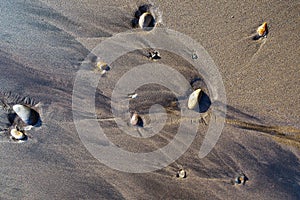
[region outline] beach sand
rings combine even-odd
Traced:
[[[0,129],[1,133],[0,154],[0,199],[300,199],[300,154],[299,150],[300,118],[300,73],[299,66],[300,4],[296,1],[249,1],[245,2],[225,1],[153,1],[162,17],[161,27],[172,29],[182,33],[192,38],[205,48],[215,63],[222,77],[226,91],[227,105],[226,123],[218,142],[211,152],[205,158],[199,159],[198,153],[207,129],[205,123],[199,124],[196,138],[187,151],[178,159],[168,166],[156,171],[147,173],[127,173],[112,169],[93,157],[83,144],[77,132],[73,121],[72,104],[73,86],[77,72],[81,69],[81,64],[98,44],[108,38],[120,33],[131,30],[131,21],[138,6],[148,2],[127,0],[119,1],[89,0],[78,1],[40,0],[2,0],[0,4],[0,39],[0,104]],[[99,119],[111,118],[110,104],[113,85],[125,72],[138,65],[151,62],[145,56],[146,50],[132,52],[118,59],[104,77],[100,79],[95,98],[96,114]],[[113,120],[99,123],[111,141],[126,150],[136,152],[148,152],[167,145],[174,136],[179,125],[176,120],[166,125],[159,135],[148,139],[142,139],[126,136]],[[3,105],[11,106],[16,104],[39,105],[38,109],[43,124],[29,131],[29,140],[23,143],[12,143],[3,129],[10,123]],[[148,109],[153,104],[160,104],[171,109],[170,116],[177,120],[176,106],[168,103],[174,99],[174,95],[165,88],[154,85],[147,85],[138,89],[139,98],[132,101],[131,108],[139,111],[146,120]],[[177,70],[189,81],[198,74],[186,62],[167,52],[161,51],[162,59],[158,61]],[[266,39],[256,41],[251,38],[257,27],[265,21],[269,24],[269,33]],[[242,171],[249,179],[245,185],[232,185],[231,181]],[[176,173],[181,166],[187,171],[187,179],[176,179]],[[205,83],[200,82],[201,87],[208,93]]]

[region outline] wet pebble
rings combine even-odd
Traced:
[[[201,92],[201,89],[199,89],[195,90],[189,97],[188,102],[188,109],[189,109],[193,110],[198,104],[198,100],[200,96]]]
[[[33,126],[37,124],[39,120],[39,114],[34,110],[26,106],[18,104],[14,105],[13,108],[14,111],[22,120],[24,122],[28,125],[33,125]]]
[[[257,33],[259,37],[263,37],[267,36],[268,32],[268,27],[266,22],[265,22],[260,26],[259,27],[258,26]]]
[[[253,39],[254,40],[258,40],[262,38],[267,37],[268,33],[268,26],[266,22],[265,22],[257,28],[256,32],[257,34],[253,36],[252,40]]]
[[[134,94],[128,94],[128,98],[130,98],[134,99],[138,97],[138,94],[136,93],[132,93]]]
[[[150,30],[154,28],[155,24],[155,19],[153,15],[149,12],[146,12],[142,14],[139,19],[138,23],[140,28],[144,29],[145,30]]]
[[[186,178],[187,176],[186,171],[183,169],[181,169],[177,172],[176,177],[181,178]]]
[[[134,126],[138,126],[142,127],[143,125],[143,121],[139,114],[136,112],[135,111],[132,115],[130,120],[130,124]]]
[[[134,112],[132,116],[131,117],[130,121],[131,125],[135,126],[136,125],[138,124],[138,120],[139,116],[137,112]]]
[[[12,138],[13,139],[17,140],[21,140],[25,139],[26,135],[22,132],[17,130],[18,129],[11,129],[10,133]]]

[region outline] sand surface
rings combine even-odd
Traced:
[[[204,47],[216,64],[224,82],[227,100],[227,121],[217,144],[205,158],[199,159],[198,154],[207,127],[204,122],[199,124],[196,138],[187,151],[170,165],[154,172],[137,174],[122,172],[110,168],[93,157],[80,140],[73,121],[72,104],[73,86],[77,72],[81,69],[82,63],[100,42],[119,33],[131,30],[131,21],[138,6],[148,2],[127,0],[119,1],[89,0],[71,0],[63,2],[59,0],[1,0],[0,5],[0,104],[0,131],[1,136],[0,151],[0,199],[300,199],[300,156],[299,149],[300,119],[300,70],[299,65],[300,5],[298,1],[195,1],[153,1],[163,19],[160,26],[178,31],[192,38]],[[174,94],[165,88],[154,84],[144,86],[138,89],[139,99],[132,100],[130,109],[139,111],[146,120],[149,107],[155,103],[168,108],[172,122],[166,124],[162,131],[155,137],[141,139],[125,135],[112,119],[99,123],[111,141],[126,150],[134,152],[148,152],[167,145],[174,136],[177,130],[180,116],[174,103]],[[141,50],[132,52],[119,58],[105,76],[101,78],[95,96],[95,104],[97,119],[105,119],[113,117],[110,109],[113,86],[125,72],[138,65],[151,62],[145,56],[148,50]],[[29,131],[29,140],[23,143],[15,143],[10,140],[5,129],[10,122],[7,118],[7,108],[17,103],[34,106],[38,104],[38,108],[43,124]],[[161,51],[162,59],[157,61],[178,70],[189,82],[196,76],[202,77],[187,62],[167,52]],[[257,41],[252,40],[251,36],[259,25],[265,21],[269,23],[269,33],[267,38]],[[232,185],[231,181],[242,171],[249,179],[245,185]],[[187,171],[187,179],[176,179],[176,172],[183,166]],[[196,83],[209,94],[204,81]],[[288,140],[282,134],[290,135],[293,140]],[[88,104],[82,93],[83,103]],[[88,118],[90,113],[81,113]],[[278,142],[280,133],[283,139]]]

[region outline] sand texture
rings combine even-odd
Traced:
[[[0,5],[0,175],[0,199],[262,199],[300,199],[300,68],[299,64],[300,42],[300,1],[256,1],[199,1],[195,0],[183,1],[178,0],[153,2],[160,14],[162,20],[158,26],[175,30],[192,38],[205,48],[215,63],[222,77],[226,92],[227,108],[226,123],[218,142],[211,152],[205,158],[199,159],[198,154],[211,118],[207,118],[206,122],[200,118],[195,139],[186,152],[174,162],[164,168],[148,173],[126,173],[108,167],[92,156],[82,143],[73,122],[72,101],[73,90],[76,74],[81,68],[83,63],[99,43],[115,35],[132,29],[131,21],[138,6],[148,2],[128,0],[119,1],[91,0],[1,0]],[[152,105],[159,104],[167,109],[168,118],[162,130],[155,136],[147,138],[132,137],[125,134],[112,118],[111,101],[114,86],[124,73],[136,66],[153,62],[164,64],[176,70],[190,83],[197,77],[201,78],[191,86],[195,89],[201,87],[207,98],[201,112],[209,113],[209,91],[205,81],[205,75],[199,74],[188,62],[165,50],[160,51],[161,59],[154,61],[147,58],[148,49],[141,49],[129,53],[120,57],[111,65],[111,69],[103,76],[91,66],[86,70],[94,71],[100,77],[95,96],[95,115],[110,141],[126,151],[137,152],[150,152],[165,146],[173,139],[181,121],[177,103],[187,99],[190,90],[180,99],[176,99],[174,93],[167,88],[156,84],[147,84],[135,90],[139,97],[130,100],[130,110],[137,110],[142,117],[145,127],[138,132],[133,128],[125,125],[127,130],[144,136],[148,134],[147,127],[151,120],[147,114]],[[14,104],[25,104],[39,112],[41,123],[27,132],[28,138],[25,142],[19,143],[10,139],[9,131],[15,123],[23,125],[15,116],[11,109]],[[268,37],[260,40],[251,40],[256,30],[265,20],[269,25]],[[242,172],[249,178],[245,185],[233,185],[232,180]],[[182,168],[186,169],[187,177],[182,179],[176,177],[176,172]],[[85,117],[88,123],[91,116],[89,111],[84,111],[79,114]],[[82,105],[90,104],[81,93]],[[184,91],[185,86],[180,85],[177,92]],[[165,79],[163,72],[158,78]]]

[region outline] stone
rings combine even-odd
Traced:
[[[152,30],[154,28],[155,24],[155,19],[153,15],[149,12],[146,12],[142,14],[139,19],[138,23],[140,28],[147,30]]]
[[[195,90],[189,97],[188,102],[188,109],[192,109],[191,110],[195,109],[195,108],[198,104],[199,96],[201,93],[201,89],[199,89]]]
[[[258,36],[261,37],[265,37],[268,33],[268,27],[266,22],[265,22],[260,26],[258,27],[257,32]]]
[[[24,122],[28,125],[32,125],[33,126],[37,124],[39,120],[39,114],[34,110],[26,106],[18,104],[14,105],[13,108],[14,111],[22,120]]]
[[[23,132],[19,131],[16,129],[11,129],[10,133],[13,139],[17,140],[21,140],[25,138],[25,134]]]

